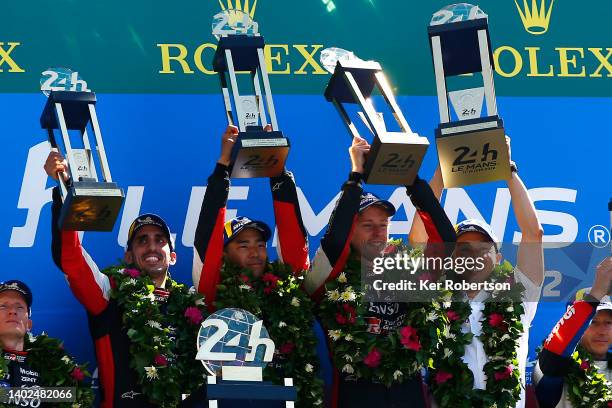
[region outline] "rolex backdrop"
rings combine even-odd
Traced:
[[[223,9],[236,9],[252,15],[266,41],[264,55],[280,129],[292,142],[286,165],[296,177],[301,207],[313,257],[350,166],[347,150],[351,139],[334,107],[322,96],[330,75],[319,62],[322,49],[339,46],[367,60],[378,60],[389,79],[400,106],[413,131],[428,138],[431,144],[419,173],[429,180],[437,164],[434,131],[439,123],[435,81],[427,28],[433,13],[450,3],[446,1],[356,0],[208,0],[173,2],[157,0],[55,1],[24,0],[5,3],[0,38],[0,129],[4,139],[4,176],[0,229],[3,264],[0,280],[18,278],[32,286],[34,333],[45,332],[65,340],[66,348],[96,367],[83,308],[77,303],[51,257],[51,190],[56,184],[45,175],[43,165],[50,148],[39,121],[47,97],[40,91],[41,81],[62,86],[41,73],[51,67],[72,69],[97,95],[96,110],[113,178],[125,192],[125,202],[112,232],[84,232],[83,245],[101,268],[118,263],[123,255],[129,224],[139,213],[154,212],[166,219],[175,235],[178,261],[171,270],[173,278],[190,285],[194,231],[208,176],[220,154],[220,137],[227,124],[219,82],[211,64],[218,40],[211,34],[213,16]],[[610,180],[612,92],[612,38],[609,31],[608,1],[528,0],[482,0],[476,3],[488,14],[498,109],[512,143],[512,156],[536,206],[548,242],[605,246],[610,240],[607,204],[612,192]],[[471,216],[488,222],[509,249],[521,239],[507,187],[503,181],[446,190],[441,201],[453,224]],[[574,274],[561,273],[547,260],[543,299],[531,331],[530,357],[563,312],[568,292],[590,285],[598,259],[594,250],[567,251],[566,262],[575,265]],[[229,192],[228,217],[243,215],[274,225],[270,190],[267,179],[235,179]],[[390,228],[393,235],[406,238],[415,211],[402,187],[366,186],[370,190],[393,202],[399,208]],[[275,237],[268,251],[275,258]]]

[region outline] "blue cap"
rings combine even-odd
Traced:
[[[390,217],[396,214],[396,210],[392,203],[388,201],[381,199],[374,194],[369,192],[362,192],[361,196],[359,208],[359,212],[361,212],[373,205],[377,205],[381,206],[388,212]]]
[[[495,246],[496,250],[499,251],[499,242],[497,237],[490,226],[486,223],[480,220],[476,219],[468,219],[461,222],[455,226],[455,229],[457,237],[465,233],[470,232],[477,232],[482,234],[486,236],[488,240],[492,242]]]
[[[255,221],[243,216],[239,216],[232,219],[226,222],[224,226],[224,246],[230,242],[242,231],[247,228],[251,228],[256,230],[262,233],[264,241],[268,241],[271,236],[271,230],[268,225],[261,221]]]
[[[164,234],[168,240],[169,246],[171,251],[174,251],[174,245],[169,228],[164,220],[159,216],[155,214],[150,213],[146,213],[141,215],[134,220],[130,226],[128,233],[127,247],[131,249],[131,245],[136,232],[141,228],[148,225],[153,225],[161,228]]]
[[[24,282],[17,280],[9,280],[4,282],[0,282],[0,293],[6,291],[15,291],[21,294],[26,302],[28,308],[31,308],[33,300],[32,292],[28,286]]]

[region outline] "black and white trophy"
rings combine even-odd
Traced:
[[[231,308],[226,308],[213,313],[202,323],[198,334],[196,359],[201,360],[208,373],[206,391],[209,408],[217,408],[220,401],[247,403],[251,400],[267,401],[270,405],[284,402],[285,408],[293,408],[297,397],[297,392],[292,378],[284,378],[284,385],[275,385],[263,380],[263,370],[273,359],[275,346],[261,320],[246,310]]]
[[[95,108],[96,94],[87,89],[87,84],[77,73],[65,68],[47,69],[42,74],[41,89],[48,98],[40,119],[41,127],[47,130],[48,138],[52,148],[62,152],[68,163],[68,175],[59,175],[59,185],[63,203],[59,220],[59,227],[64,230],[89,231],[112,231],[125,197],[122,190],[112,179]],[[62,142],[60,147],[54,131],[59,130]],[[98,172],[101,172],[103,181],[99,181]],[[76,133],[75,137],[71,137],[71,133]]]
[[[412,185],[429,145],[428,140],[412,131],[397,103],[390,85],[379,63],[374,61],[364,61],[355,56],[352,52],[337,48],[329,48],[321,52],[321,63],[332,75],[325,91],[326,99],[334,104],[352,137],[357,136],[372,140],[365,167],[364,180],[370,184],[403,185]],[[383,113],[377,111],[373,99],[375,90],[379,91],[398,126],[399,131],[388,131]],[[360,133],[355,120],[344,105],[358,105],[360,110],[357,115],[373,137],[363,137]]]
[[[508,180],[511,176],[511,172],[502,119],[498,116],[493,77],[493,62],[488,27],[488,17],[479,7],[465,3],[446,6],[434,14],[428,29],[433,60],[440,116],[440,124],[436,131],[436,142],[443,180],[445,187],[457,187],[497,180]],[[487,105],[483,115],[483,103]],[[453,109],[449,109],[449,99]]]
[[[225,10],[215,16],[213,22],[213,33],[219,40],[212,66],[219,76],[228,124],[239,127],[239,134],[231,155],[231,178],[241,178],[270,177],[279,175],[283,170],[289,150],[289,140],[279,131],[264,55],[264,38],[258,34],[258,27],[249,14],[236,10]],[[249,95],[240,95],[238,83],[245,79],[245,75],[237,75],[238,72],[248,72],[250,76],[247,86],[251,88]],[[272,131],[263,130],[269,123]]]

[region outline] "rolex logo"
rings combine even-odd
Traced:
[[[531,0],[531,6],[529,6],[527,0],[523,0],[523,8],[519,5],[518,0],[515,0],[515,3],[526,31],[534,35],[542,35],[548,31],[552,9],[554,4],[554,0],[541,0],[538,6],[538,0]],[[549,4],[547,8],[547,3]]]

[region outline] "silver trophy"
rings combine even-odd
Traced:
[[[417,174],[429,144],[426,138],[413,133],[396,101],[391,87],[379,63],[374,61],[362,61],[351,52],[338,48],[329,48],[321,52],[321,63],[332,75],[325,91],[325,98],[334,104],[352,137],[361,136],[354,122],[343,104],[357,104],[361,110],[357,115],[372,135],[371,147],[366,161],[364,179],[369,184],[404,185],[412,184]],[[400,129],[396,132],[388,131],[382,114],[376,111],[372,97],[376,87],[379,90]]]
[[[265,45],[264,38],[258,34],[258,24],[252,20],[252,16],[239,10],[226,9],[216,15],[213,20],[213,34],[220,40],[213,61],[214,70],[219,74],[228,124],[239,127],[239,135],[233,150],[231,160],[231,177],[238,178],[271,177],[279,175],[284,167],[289,150],[289,141],[279,130],[263,51]],[[250,72],[251,94],[242,96],[239,91],[237,72]],[[263,129],[270,123],[272,131],[268,132]]]
[[[449,5],[435,13],[431,21],[428,29],[435,73],[440,117],[440,124],[436,131],[436,144],[445,187],[456,187],[497,180],[510,179],[511,173],[503,123],[498,115],[493,78],[493,62],[488,27],[488,17],[479,7],[465,3]],[[483,105],[486,101],[486,115],[483,117]],[[454,115],[449,106],[449,99],[454,111]]]
[[[64,68],[46,70],[41,81],[41,89],[48,98],[40,119],[41,127],[47,130],[49,141],[52,147],[62,152],[68,163],[67,181],[60,174],[59,183],[63,204],[59,220],[59,227],[65,230],[92,231],[112,231],[124,199],[123,191],[112,180],[95,108],[96,100],[95,94],[87,89],[87,83],[79,77],[77,73]],[[63,150],[57,142],[54,130],[60,131]],[[71,138],[70,131],[77,131],[79,138]],[[98,169],[101,173],[103,181],[98,180]],[[100,163],[96,164],[95,150]],[[92,141],[89,137],[90,133],[95,137]]]

